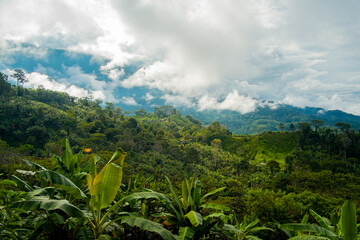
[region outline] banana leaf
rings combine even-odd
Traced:
[[[200,206],[201,208],[212,209],[224,211],[228,211],[232,210],[230,208],[220,204],[212,203],[205,203],[207,204],[203,204]]]
[[[187,218],[188,218],[193,226],[197,227],[203,223],[203,221],[202,217],[200,213],[193,211],[191,211],[184,216]]]
[[[207,197],[213,195],[226,189],[226,187],[222,187],[217,189],[216,189],[206,194],[202,197],[201,198],[200,202],[201,202]]]
[[[122,224],[126,224],[132,227],[136,226],[145,231],[153,232],[159,234],[163,239],[168,240],[174,240],[178,239],[176,235],[175,237],[170,231],[166,229],[160,224],[144,218],[138,217],[128,216],[130,217],[124,217],[120,220]]]
[[[316,225],[310,224],[300,224],[295,223],[291,224],[283,224],[279,227],[283,230],[293,231],[297,232],[298,231],[310,232],[314,233],[321,234],[327,237],[336,237],[338,236],[334,233],[325,228]]]
[[[12,175],[11,178],[18,186],[19,187],[26,190],[27,191],[32,191],[34,190],[32,186],[31,186],[27,183],[18,177],[14,175]]]
[[[343,239],[346,240],[356,240],[357,238],[357,228],[356,213],[355,204],[351,201],[347,200],[343,205],[341,211],[341,220],[340,218],[341,224],[341,228],[344,235]]]
[[[299,236],[296,236],[288,239],[291,240],[331,240],[331,239],[327,237],[323,237],[311,235],[303,235]]]
[[[194,237],[195,232],[192,228],[188,227],[180,227],[179,230],[178,234],[179,238],[179,240],[185,240],[192,239],[193,235]]]
[[[123,164],[126,154],[122,149],[118,149],[109,161],[104,167],[98,175],[93,179],[91,174],[88,175],[88,179],[91,197],[90,203],[92,207],[98,210],[108,207],[112,202],[116,196],[117,193],[121,185],[122,177],[122,168]]]
[[[25,210],[44,210],[48,211],[55,210],[59,210],[65,213],[69,216],[74,217],[84,217],[84,213],[78,208],[75,206],[71,204],[66,200],[57,200],[45,198],[36,198],[38,199],[34,199],[22,201],[18,201],[11,204],[10,207],[15,208],[19,208]]]
[[[56,172],[49,170],[45,170],[37,172],[42,178],[46,179],[57,187],[64,190],[68,193],[72,195],[77,199],[82,199],[87,197],[80,188],[76,186],[73,182],[64,176]]]

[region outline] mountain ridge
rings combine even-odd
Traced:
[[[180,109],[180,111],[202,121],[207,125],[214,121],[217,121],[222,124],[235,134],[255,134],[268,131],[280,131],[280,124],[284,124],[285,129],[289,131],[289,125],[292,124],[296,125],[301,122],[311,122],[311,120],[317,120],[324,121],[324,126],[329,127],[334,127],[337,122],[345,122],[350,124],[353,129],[360,129],[360,116],[344,112],[340,110],[326,110],[322,108],[310,107],[301,108],[284,104],[280,104],[276,109],[272,109],[269,107],[259,107],[253,112],[242,114],[234,111],[222,110],[206,110],[201,112],[190,109]]]

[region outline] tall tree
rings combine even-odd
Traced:
[[[281,132],[285,131],[284,130],[284,123],[280,123],[279,126]]]
[[[1,96],[8,95],[10,93],[11,89],[11,85],[8,81],[8,76],[0,72],[0,94]]]
[[[29,81],[26,77],[24,71],[20,69],[15,69],[15,74],[14,72],[11,76],[17,79],[17,85],[18,87],[19,83],[23,86],[23,85],[25,82],[29,82]]]
[[[314,126],[316,133],[320,127],[324,124],[324,121],[322,120],[313,119],[312,121],[311,119],[311,124]]]

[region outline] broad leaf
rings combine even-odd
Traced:
[[[154,192],[136,192],[138,193],[134,193],[124,198],[123,201],[128,202],[130,202],[134,200],[145,199],[153,199],[170,201],[170,199],[165,194]]]
[[[96,175],[95,180],[94,178],[92,184],[89,184],[90,191],[91,195],[91,204],[94,208],[99,210],[107,207],[111,204],[115,197],[120,187],[122,179],[122,168],[123,164],[126,154],[122,149],[118,149],[114,154],[110,160],[104,167],[100,173]]]
[[[228,211],[232,210],[230,208],[220,204],[212,203],[205,203],[207,204],[202,204],[201,206],[202,208],[211,209],[219,210],[224,211]]]
[[[72,161],[73,154],[71,149],[70,144],[67,138],[64,138],[61,143],[61,145],[64,149],[64,152],[61,158],[62,161],[66,167],[67,170],[70,171],[70,169]]]
[[[199,207],[201,200],[201,184],[199,180],[196,180],[194,184],[193,192],[193,196],[192,196],[193,198],[195,209],[193,210],[198,211],[199,211]]]
[[[185,208],[186,210],[191,203],[190,200],[191,202],[191,189],[190,189],[188,180],[185,178],[182,182],[182,202],[184,206],[184,210]]]
[[[223,222],[227,222],[229,220],[229,216],[224,214],[225,213],[219,212],[215,213],[214,213],[207,215],[208,216],[204,217],[204,220],[210,219],[217,218],[223,221]]]
[[[203,221],[201,214],[197,212],[193,211],[191,211],[184,216],[187,218],[188,218],[193,226],[197,227],[202,224],[202,219]]]
[[[144,218],[138,217],[128,216],[130,217],[124,217],[120,220],[122,224],[126,224],[132,227],[136,226],[145,231],[153,232],[159,234],[163,239],[168,240],[176,240],[178,236],[174,236],[170,231],[166,229],[160,224]]]
[[[207,197],[215,194],[224,190],[225,188],[226,190],[226,187],[223,187],[216,189],[206,194],[201,198],[200,202],[201,202]]]
[[[43,198],[40,198],[36,199],[28,200],[15,202],[10,206],[13,208],[19,208],[25,210],[44,210],[48,211],[55,210],[60,210],[67,214],[68,216],[75,217],[84,217],[84,213],[78,208],[75,206],[71,204],[66,200],[58,200]]]
[[[291,240],[331,240],[330,238],[317,236],[311,235],[303,235],[299,236],[296,236],[288,239]]]
[[[37,173],[33,171],[19,170],[20,169],[16,170],[16,172],[20,173],[20,174],[29,176],[33,176]]]
[[[346,200],[342,207],[341,214],[341,220],[340,218],[342,231],[344,235],[343,239],[346,240],[355,240],[357,237],[357,231],[356,212],[355,205],[352,201]]]
[[[87,197],[82,191],[79,187],[78,187],[70,180],[64,176],[56,172],[49,170],[42,170],[44,171],[39,171],[38,173],[42,178],[46,179],[51,183],[55,185],[55,186],[64,190],[68,193],[72,195],[77,199],[87,198]]]
[[[238,229],[234,226],[229,224],[224,224],[223,230],[224,230],[237,234],[244,234],[243,232]]]
[[[328,229],[329,231],[333,231],[334,228],[330,225],[330,222],[326,219],[317,214],[316,212],[311,209],[309,210],[310,214],[314,217],[321,227]]]
[[[33,189],[34,188],[27,183],[21,179],[14,175],[12,175],[11,178],[18,186],[19,187],[23,189],[26,189],[28,191],[32,191]]]
[[[0,185],[11,185],[17,187],[17,184],[13,181],[6,179],[5,180],[1,180],[0,183]]]
[[[188,227],[180,227],[179,230],[178,234],[179,238],[179,240],[183,240],[192,239],[193,235],[194,237],[195,232],[192,228]]]
[[[299,224],[296,223],[292,224],[283,224],[279,227],[283,230],[293,231],[298,232],[298,231],[311,232],[319,234],[322,234],[328,237],[337,237],[335,233],[332,232],[327,229],[316,225],[310,224]]]
[[[182,219],[184,215],[183,205],[180,201],[176,193],[170,180],[166,175],[165,177],[169,185],[170,190],[174,197],[176,203],[177,203],[179,211],[180,211],[180,216],[177,217]]]
[[[34,162],[28,160],[24,160],[25,163],[31,167],[35,168],[37,170],[45,170],[47,169],[42,166]]]

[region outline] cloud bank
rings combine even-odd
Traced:
[[[72,52],[88,54],[101,65],[98,70],[110,80],[106,82],[93,74],[84,72],[76,66],[69,66],[64,70],[69,79],[50,80],[49,85],[64,84],[68,88],[72,85],[91,93],[99,91],[98,97],[134,105],[138,104],[134,98],[115,98],[113,92],[118,88],[132,89],[138,87],[160,90],[162,99],[169,104],[194,107],[200,110],[211,109],[226,109],[246,113],[254,110],[268,100],[302,107],[310,106],[341,110],[360,115],[360,71],[358,64],[360,57],[360,19],[358,15],[360,3],[355,1],[340,2],[333,0],[310,1],[258,0],[253,1],[237,0],[212,1],[208,0],[189,1],[106,0],[54,1],[37,0],[31,1],[20,0],[14,1],[0,1],[0,68],[5,69],[11,64],[12,55],[21,53],[43,59],[47,57],[47,49],[63,49]],[[137,68],[135,72],[128,72],[129,65]],[[151,102],[153,96],[149,93],[144,99]],[[39,80],[43,76],[34,74]],[[20,45],[16,43],[29,43]]]

